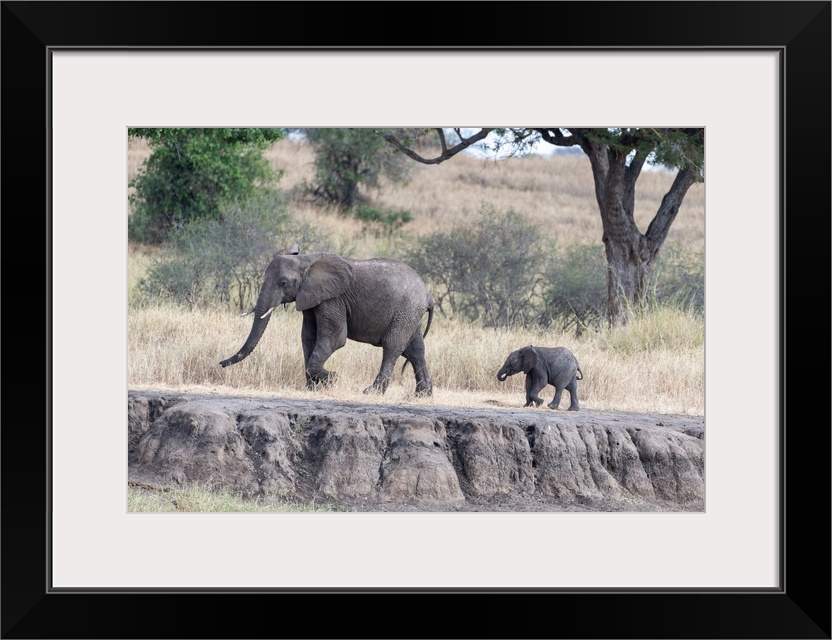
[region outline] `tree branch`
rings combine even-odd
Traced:
[[[569,147],[577,145],[583,147],[584,137],[581,129],[569,129],[570,135],[566,136],[560,128],[555,128],[550,127],[546,128],[538,128],[533,130],[540,134],[542,140],[555,146]]]
[[[442,150],[439,156],[432,158],[425,158],[412,150],[400,142],[395,136],[379,130],[373,132],[379,135],[398,150],[414,160],[423,164],[438,164],[452,157],[483,139],[494,129],[492,128],[484,128],[467,138],[463,137],[460,128],[453,128],[460,139],[460,143],[448,148],[444,133],[441,128],[436,128]]]
[[[628,190],[634,191],[636,182],[641,172],[649,154],[641,153],[637,150],[628,167],[625,174],[625,185]]]
[[[651,259],[657,255],[679,210],[686,193],[697,177],[695,171],[688,168],[682,168],[677,174],[672,185],[663,198],[655,217],[650,223],[645,234],[646,247]]]

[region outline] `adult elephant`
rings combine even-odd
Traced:
[[[303,313],[301,339],[304,357],[307,388],[332,382],[334,373],[325,369],[324,365],[333,352],[345,345],[348,339],[381,347],[383,351],[381,366],[373,384],[364,391],[385,393],[396,361],[401,355],[412,365],[415,373],[417,395],[432,395],[432,383],[426,362],[424,340],[432,322],[434,301],[424,282],[414,270],[402,262],[383,258],[356,260],[329,253],[300,254],[294,245],[289,253],[276,256],[267,267],[256,305],[249,313],[254,313],[254,322],[247,340],[236,354],[220,362],[223,368],[241,361],[253,351],[263,334],[274,308],[283,303],[295,302],[297,310]],[[421,320],[426,311],[429,315],[424,333],[420,332]]]

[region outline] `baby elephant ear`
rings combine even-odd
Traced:
[[[325,301],[343,294],[353,279],[351,266],[342,258],[334,254],[323,254],[310,265],[302,279],[296,298],[296,308],[300,311],[307,310],[320,304]]]
[[[537,352],[533,347],[529,346],[523,350],[523,371],[526,375],[536,366],[537,362]]]

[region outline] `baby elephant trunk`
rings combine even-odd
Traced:
[[[508,376],[509,374],[508,369],[504,366],[498,371],[497,375],[497,379],[501,382],[504,382]]]

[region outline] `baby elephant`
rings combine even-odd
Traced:
[[[526,402],[524,406],[529,407],[533,402],[537,406],[541,406],[543,399],[537,395],[548,384],[553,385],[556,390],[553,400],[548,406],[556,410],[560,403],[563,390],[568,390],[570,394],[570,411],[577,411],[579,407],[577,392],[577,380],[583,379],[583,373],[574,355],[569,349],[562,347],[537,347],[529,345],[511,353],[496,376],[501,383],[509,376],[521,372],[525,373]]]

